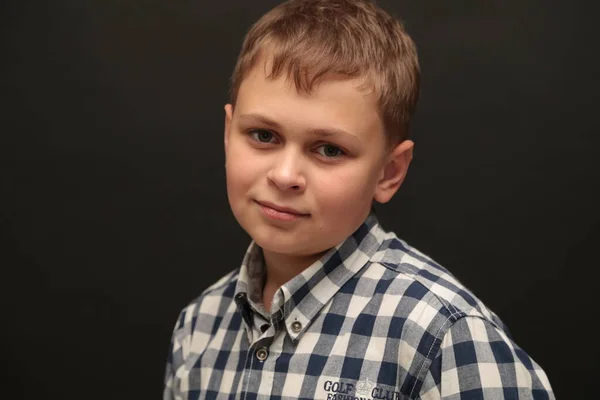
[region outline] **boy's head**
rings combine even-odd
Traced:
[[[373,200],[383,203],[389,201],[402,183],[411,160],[413,144],[408,138],[409,122],[418,98],[420,75],[415,46],[399,22],[369,1],[349,0],[292,0],[278,6],[263,16],[247,33],[232,77],[231,100],[225,107],[225,142],[228,197],[234,214],[240,224],[264,250],[288,255],[307,256],[321,253],[342,241],[356,229],[369,213]],[[272,208],[294,209],[298,215],[273,214]]]

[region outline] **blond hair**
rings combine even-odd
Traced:
[[[247,32],[231,79],[230,102],[235,105],[239,89],[243,79],[262,56],[271,62],[270,78],[276,78],[284,71],[294,82],[297,90],[309,93],[318,79],[330,74],[347,76],[351,78],[364,78],[366,83],[376,94],[389,145],[393,146],[409,136],[409,123],[419,96],[420,71],[415,44],[405,31],[402,23],[368,0],[289,0],[275,7],[260,18]]]

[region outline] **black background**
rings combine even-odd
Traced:
[[[168,343],[178,312],[212,282],[239,265],[250,239],[235,222],[227,203],[224,177],[223,120],[229,80],[246,28],[278,1],[171,2],[154,0],[57,0],[50,2],[15,1],[2,4],[1,128],[2,340],[3,379],[2,398],[137,399],[160,398]],[[599,370],[595,320],[599,316],[594,273],[600,264],[595,250],[600,236],[598,144],[598,67],[592,9],[579,1],[379,1],[382,6],[402,19],[418,46],[422,71],[422,94],[414,124],[415,155],[407,179],[392,202],[377,208],[382,225],[447,267],[507,323],[516,341],[545,369],[559,399],[595,398]]]

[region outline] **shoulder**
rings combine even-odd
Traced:
[[[197,317],[210,318],[215,318],[222,312],[229,307],[234,295],[240,269],[236,268],[219,279],[201,292],[201,294],[188,303],[180,312],[175,327],[175,332],[180,331],[184,331],[189,333],[193,332]]]
[[[177,390],[178,383],[176,373],[184,366],[187,359],[192,354],[198,353],[219,324],[221,315],[231,307],[239,272],[239,268],[227,274],[208,287],[197,297],[181,310],[172,332],[165,374],[165,382],[164,397],[172,398],[172,391]]]
[[[467,317],[481,319],[503,332],[508,332],[499,317],[494,313],[452,274],[443,266],[397,237],[392,233],[388,233],[378,251],[372,255],[367,266],[362,270],[358,279],[371,280],[376,286],[375,293],[381,292],[378,316],[391,318],[389,336],[397,340],[400,347],[398,354],[398,362],[401,368],[407,372],[406,378],[410,381],[421,379],[438,352],[443,339],[457,322]]]
[[[371,268],[386,268],[394,278],[392,285],[397,286],[396,290],[406,289],[405,295],[412,296],[438,310],[437,318],[447,319],[453,322],[466,316],[484,319],[494,326],[510,335],[506,326],[501,319],[468,288],[447,269],[432,258],[397,237],[393,233],[389,233],[381,248],[371,257]]]
[[[404,329],[398,335],[401,346],[413,349],[405,359],[399,352],[399,365],[407,371],[406,382],[410,382],[410,390],[412,394],[431,390],[430,394],[441,390],[442,375],[447,384],[443,391],[448,394],[458,387],[464,387],[466,382],[473,382],[474,377],[479,377],[478,384],[474,386],[475,393],[489,386],[494,387],[502,378],[502,388],[513,390],[523,388],[541,393],[551,393],[547,377],[539,365],[514,342],[507,327],[499,317],[449,271],[431,258],[390,233],[378,252],[371,257],[371,262],[364,274],[387,276],[391,282],[386,292],[397,294],[400,300],[383,306],[387,308],[395,307],[394,317],[404,320]],[[498,371],[499,364],[512,367],[512,379],[509,383]],[[481,375],[475,373],[483,367],[497,372],[495,376],[489,370]],[[451,376],[456,378],[449,384]]]
[[[456,321],[445,334],[433,360],[418,379],[415,389],[422,399],[434,399],[454,397],[483,398],[487,396],[501,398],[508,396],[516,398],[554,399],[553,391],[547,375],[540,365],[502,331],[485,319],[467,316]]]

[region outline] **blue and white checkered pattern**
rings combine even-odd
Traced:
[[[355,233],[277,291],[273,299],[272,314],[267,313],[261,303],[264,266],[261,248],[252,242],[241,267],[228,274],[206,290],[182,311],[174,329],[166,370],[164,399],[326,399],[330,400],[363,399],[555,399],[545,372],[513,341],[501,320],[444,268],[430,258],[381,228],[374,214],[370,215]]]

